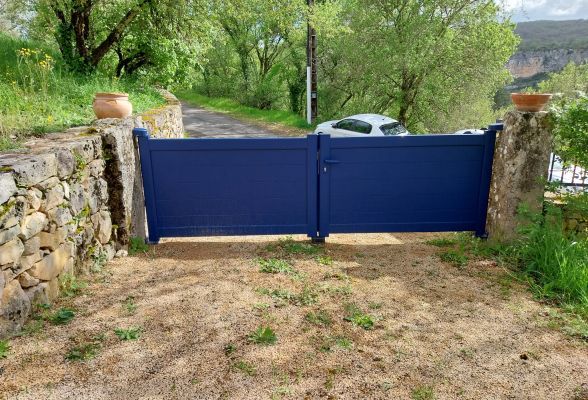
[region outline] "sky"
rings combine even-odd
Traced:
[[[560,20],[583,19],[588,19],[588,0],[501,0],[504,4],[504,8],[511,13],[514,21],[519,22],[538,20]]]

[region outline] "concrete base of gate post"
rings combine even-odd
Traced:
[[[533,113],[529,112],[510,111],[506,114],[504,122],[504,131],[498,135],[496,146],[488,212],[487,229],[490,240],[496,242],[509,242],[517,237],[517,229],[521,221],[518,212],[520,206],[524,204],[531,212],[541,212],[543,204],[545,184],[552,147],[553,138],[552,134],[553,124],[551,116],[546,112]]]

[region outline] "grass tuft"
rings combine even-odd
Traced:
[[[148,244],[146,244],[144,239],[143,238],[135,237],[131,237],[129,243],[128,254],[131,255],[144,254],[148,252],[149,248]]]
[[[11,347],[8,341],[6,340],[0,340],[0,359],[8,358],[7,357]]]
[[[267,345],[271,345],[276,344],[277,338],[275,333],[269,326],[265,327],[260,326],[253,332],[248,336],[248,340],[256,344]]]

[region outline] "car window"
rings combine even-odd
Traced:
[[[381,126],[380,129],[383,133],[383,134],[387,136],[390,135],[390,136],[403,134],[407,132],[406,128],[400,123],[398,122],[394,122],[396,123],[386,124]]]
[[[353,122],[355,122],[351,119],[345,119],[340,121],[336,124],[336,128],[339,129],[352,130]]]
[[[349,130],[351,130],[358,133],[366,134],[370,134],[372,129],[372,126],[368,123],[363,121],[355,120],[351,129]]]

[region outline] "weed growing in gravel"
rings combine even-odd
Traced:
[[[248,336],[248,340],[256,344],[267,345],[273,345],[277,340],[276,334],[269,326],[265,327],[260,326],[253,332]]]
[[[302,291],[299,295],[295,297],[295,304],[304,306],[308,306],[314,304],[318,301],[318,295],[314,289],[310,286],[306,286],[305,285]]]
[[[279,247],[288,254],[293,255],[299,254],[310,255],[314,255],[322,252],[322,248],[318,246],[308,243],[295,242],[291,236],[279,240]]]
[[[462,251],[456,250],[447,250],[439,255],[440,259],[445,262],[449,263],[456,267],[461,268],[465,267],[469,260],[467,256]]]
[[[269,309],[270,305],[266,303],[256,303],[253,305],[253,309],[256,311],[264,311],[268,309]]]
[[[60,294],[64,297],[73,297],[79,295],[88,285],[85,281],[79,280],[72,274],[64,274],[60,279]]]
[[[25,324],[22,330],[18,335],[19,336],[30,336],[34,335],[38,333],[43,329],[44,325],[44,321],[42,319],[38,319],[36,320],[32,320]]]
[[[325,293],[336,296],[348,296],[352,294],[352,289],[350,285],[348,284],[341,286],[336,286],[327,284],[323,284],[322,286],[321,284],[320,290]]]
[[[273,274],[282,273],[290,275],[297,275],[298,273],[287,261],[279,259],[269,258],[271,259],[259,259],[258,263],[260,266],[260,272],[265,273],[269,273]]]
[[[342,272],[335,271],[333,272],[328,272],[324,274],[323,279],[327,280],[330,279],[334,279],[347,282],[350,281],[350,278],[346,273]]]
[[[339,337],[335,338],[335,344],[339,347],[345,350],[349,350],[353,347],[353,343],[350,339],[343,337]]]
[[[71,309],[65,308],[61,308],[53,314],[48,317],[48,319],[52,324],[57,325],[63,325],[67,324],[72,321],[75,316],[75,312]]]
[[[241,360],[233,364],[233,368],[240,371],[249,376],[255,376],[256,374],[256,369],[252,364],[248,363],[245,361]]]
[[[232,343],[228,343],[224,348],[224,353],[227,357],[231,355],[235,352],[237,351],[237,346]]]
[[[443,238],[439,238],[437,239],[433,239],[425,242],[426,244],[438,247],[451,247],[457,244],[459,242],[455,239]]]
[[[7,356],[10,350],[10,345],[8,341],[6,340],[0,340],[0,359],[1,359],[7,358]]]
[[[411,393],[411,399],[414,400],[434,400],[435,396],[433,388],[430,386],[420,386],[415,388],[414,388]]]
[[[85,343],[74,347],[69,350],[65,357],[66,360],[73,361],[82,361],[94,358],[99,350],[100,346],[97,342],[91,342],[89,343]]]
[[[364,314],[358,306],[352,303],[345,304],[346,315],[347,314],[344,318],[344,320],[352,323],[366,330],[371,330],[374,325],[374,318],[368,314]]]
[[[305,320],[310,323],[317,325],[329,326],[332,324],[332,320],[330,316],[327,312],[323,310],[320,310],[316,312],[308,312],[305,316]]]
[[[128,253],[129,255],[144,254],[149,250],[149,246],[146,244],[144,239],[139,237],[131,237],[129,242]]]
[[[275,289],[259,288],[255,291],[260,294],[269,296],[277,301],[276,306],[280,307],[290,303],[290,304],[306,306],[314,304],[318,301],[318,295],[314,289],[308,285],[303,288],[300,294],[295,294],[285,289]]]
[[[134,301],[134,297],[132,296],[128,296],[125,300],[122,306],[126,311],[128,315],[132,315],[136,313],[137,306]]]
[[[132,327],[127,329],[118,328],[114,331],[117,336],[120,339],[124,341],[131,340],[135,340],[139,338],[141,334],[141,329],[136,327]]]
[[[320,255],[315,257],[316,262],[321,265],[327,266],[331,266],[333,265],[333,261],[332,257],[323,255]]]

